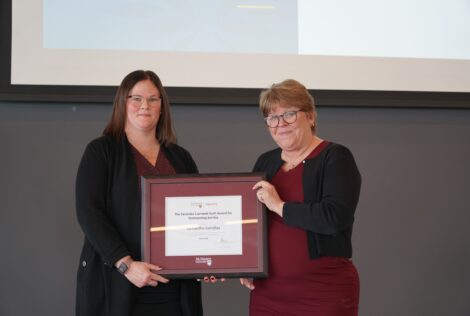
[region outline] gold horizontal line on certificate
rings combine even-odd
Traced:
[[[151,227],[150,230],[152,232],[157,232],[173,230],[183,230],[191,228],[196,228],[200,226],[201,225],[196,224],[192,224],[190,225],[185,225],[169,226],[165,226]]]
[[[152,232],[157,232],[173,230],[183,230],[193,228],[197,228],[201,226],[197,224],[190,224],[192,225],[187,225],[167,226],[163,226],[151,227],[150,230]],[[225,225],[246,224],[254,224],[258,223],[258,219],[244,219],[246,220],[242,220],[228,221],[224,222]]]
[[[225,222],[226,225],[243,224],[254,224],[258,223],[258,219],[244,219],[246,220],[241,220],[229,221]]]

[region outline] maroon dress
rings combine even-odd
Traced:
[[[307,238],[305,230],[284,224],[282,218],[274,212],[269,212],[269,227],[268,234],[269,256],[269,277],[265,279],[254,279],[255,289],[251,292],[250,311],[251,316],[283,315],[336,316],[357,316],[359,293],[359,280],[356,268],[348,258],[336,257],[322,257],[318,259],[309,259]],[[302,186],[303,162],[289,171],[285,171],[281,168],[271,180],[282,200],[293,202],[304,202],[304,195]],[[327,142],[323,142],[312,151],[307,159],[313,158],[326,146]]]
[[[172,315],[177,316],[182,315],[180,304],[180,283],[173,281],[168,283],[159,283],[157,287],[146,286],[139,289],[132,315],[135,316],[166,315]],[[131,147],[139,178],[143,176],[173,175],[177,173],[170,162],[164,154],[162,150],[159,151],[155,166],[150,163],[136,148],[131,145]]]

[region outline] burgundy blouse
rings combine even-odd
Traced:
[[[302,229],[284,224],[282,218],[274,212],[269,212],[268,218],[269,278],[254,280],[255,290],[252,291],[250,305],[250,316],[279,315],[308,315],[349,316],[357,315],[357,308],[359,293],[359,288],[357,271],[349,259],[338,257],[323,257],[313,260],[309,258],[306,232]],[[303,162],[287,172],[281,168],[271,180],[282,200],[292,202],[304,202],[304,193],[302,188]],[[329,142],[324,141],[313,150],[306,159],[314,159],[326,146]]]
[[[176,174],[175,170],[169,161],[164,154],[162,150],[159,151],[156,161],[156,165],[154,166],[133,146],[131,145],[133,155],[135,163],[136,163],[137,171],[139,177],[144,176],[171,175]]]
[[[159,283],[157,287],[146,286],[139,289],[139,293],[136,304],[156,304],[178,302],[179,300],[179,282],[170,282],[168,283]],[[172,175],[177,173],[165,155],[160,149],[156,160],[156,165],[154,166],[134,147],[131,145],[133,157],[136,164],[137,172],[139,179],[143,176]],[[141,184],[139,180],[139,189]]]

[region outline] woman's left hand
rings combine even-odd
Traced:
[[[252,189],[257,191],[257,197],[259,201],[265,204],[268,209],[276,213],[282,217],[283,215],[283,207],[285,202],[279,197],[277,191],[273,185],[266,181],[263,180],[258,182],[254,185]]]
[[[251,290],[254,290],[255,288],[254,283],[253,285],[253,281],[252,279],[244,278],[240,278],[240,283],[244,286]]]

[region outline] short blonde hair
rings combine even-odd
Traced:
[[[316,122],[317,116],[314,98],[308,91],[304,85],[297,81],[292,79],[288,79],[278,83],[272,84],[270,88],[262,91],[259,98],[259,107],[261,112],[264,117],[267,117],[274,107],[279,105],[281,103],[299,108],[299,110],[309,113],[313,116],[314,124],[312,127],[312,132],[314,132],[316,128]]]

